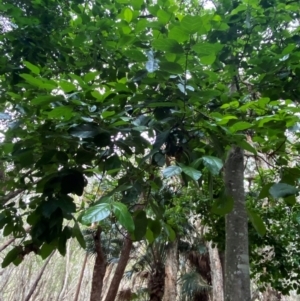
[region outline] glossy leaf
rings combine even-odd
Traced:
[[[204,164],[213,175],[218,175],[220,171],[223,167],[223,163],[222,160],[216,157],[210,156],[203,156],[202,159]]]
[[[87,209],[81,218],[82,223],[86,224],[90,224],[101,221],[102,220],[108,217],[111,213],[111,205],[108,203],[101,203],[96,205],[91,207],[92,208]]]
[[[135,225],[132,217],[127,208],[127,206],[119,202],[113,202],[112,205],[113,211],[119,222],[122,226],[130,232],[133,232],[135,229]]]
[[[196,169],[192,167],[183,165],[184,164],[179,164],[179,165],[182,170],[182,172],[183,172],[194,180],[196,181],[199,180],[202,175],[202,173]]]
[[[177,166],[170,166],[166,168],[163,171],[163,176],[166,178],[172,177],[173,176],[180,175],[182,171],[181,167]]]
[[[84,124],[73,127],[69,130],[70,135],[80,138],[88,138],[95,137],[98,133],[99,135],[99,127],[95,125],[89,124]]]

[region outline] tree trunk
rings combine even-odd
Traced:
[[[176,241],[169,243],[166,252],[165,273],[165,281],[164,296],[163,300],[166,301],[175,301],[177,297],[177,283],[178,261],[178,240],[174,240]]]
[[[117,295],[119,287],[121,281],[126,267],[129,259],[130,253],[132,246],[132,240],[131,240],[128,235],[125,239],[123,247],[121,251],[121,252],[118,264],[111,282],[108,292],[106,296],[105,301],[114,301]]]
[[[36,278],[33,284],[26,297],[24,301],[29,301],[35,290],[39,282],[40,281],[43,274],[51,258],[55,252],[51,252],[53,253],[48,257],[39,273]]]
[[[225,301],[234,301],[238,300],[251,301],[250,284],[248,236],[248,221],[245,202],[244,179],[244,154],[242,149],[238,147],[232,147],[229,153],[225,167],[225,185],[227,196],[233,198],[233,208],[231,212],[226,215],[226,239],[225,262]]]
[[[150,301],[160,301],[163,299],[164,293],[164,287],[165,271],[163,263],[156,263],[157,266],[154,271],[150,275],[149,286],[148,284],[149,288]]]
[[[85,255],[83,264],[79,278],[78,284],[76,289],[75,298],[74,296],[74,301],[78,301],[78,299],[80,291],[81,286],[84,273],[88,257],[88,253],[85,254]]]
[[[209,254],[210,266],[211,270],[212,288],[212,301],[223,301],[224,299],[223,277],[223,275],[221,261],[219,255],[218,249],[216,247],[212,249],[212,244],[210,241],[207,245],[208,250]]]
[[[102,289],[103,285],[103,280],[105,275],[106,269],[106,258],[104,253],[103,252],[101,244],[101,229],[99,225],[98,227],[94,238],[96,253],[96,257],[93,271],[92,284],[91,292],[90,297],[90,301],[99,301],[101,298]]]

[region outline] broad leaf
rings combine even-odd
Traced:
[[[223,167],[223,163],[222,160],[216,157],[210,156],[203,156],[202,159],[204,164],[213,175],[218,175],[220,171]]]
[[[92,208],[87,209],[81,218],[82,223],[85,224],[90,224],[101,221],[102,220],[108,217],[111,213],[111,204],[107,203],[101,203],[96,205],[91,207]]]
[[[82,233],[79,226],[78,222],[75,219],[75,224],[73,228],[73,236],[76,237],[77,240],[82,248],[85,249],[86,247],[86,243]]]
[[[72,127],[69,131],[70,135],[80,138],[89,138],[97,136],[100,132],[100,130],[98,126],[91,124],[84,124],[74,127]]]
[[[275,184],[273,183],[269,183],[265,185],[264,185],[261,190],[259,194],[258,199],[262,199],[267,197],[269,196],[269,192],[270,188]]]
[[[266,228],[264,223],[260,216],[256,213],[253,211],[248,209],[247,211],[248,213],[249,218],[252,224],[257,231],[261,236],[264,236],[266,232]]]
[[[172,177],[173,176],[180,175],[182,171],[182,169],[178,166],[170,166],[166,168],[163,171],[163,176],[166,178]]]
[[[274,197],[275,199],[282,198],[283,198],[297,194],[299,191],[297,188],[291,185],[284,183],[277,183],[270,187],[269,192],[273,198]]]
[[[27,61],[25,61],[23,62],[26,67],[32,72],[38,75],[40,72],[40,71],[39,67],[38,67],[31,63]]]
[[[130,232],[133,232],[135,229],[135,225],[132,217],[127,208],[127,206],[119,202],[113,202],[112,205],[113,211],[119,222],[122,226]]]
[[[178,63],[168,62],[162,62],[164,63],[160,63],[160,69],[164,71],[168,72],[172,74],[182,74],[184,71],[182,67]]]
[[[171,39],[155,39],[152,44],[153,48],[158,49],[156,50],[164,51],[172,53],[179,53],[177,54],[183,53],[183,49],[181,45],[175,40]]]
[[[241,131],[251,128],[253,125],[252,124],[247,122],[241,121],[242,122],[238,122],[234,124],[234,125],[230,127],[230,131],[233,133],[238,132],[236,131]]]
[[[134,215],[134,222],[135,226],[134,235],[135,240],[139,241],[140,240],[145,236],[147,229],[147,219],[146,212],[144,211],[136,211]]]
[[[203,27],[203,22],[201,16],[197,15],[199,16],[186,16],[181,20],[180,27],[186,32],[190,34],[193,34],[199,31],[199,29]]]
[[[224,193],[223,196],[216,200],[213,204],[212,209],[211,208],[212,213],[220,215],[225,215],[231,212],[233,208],[234,202],[232,198],[233,197],[226,196]]]
[[[16,246],[18,247],[15,247],[7,253],[5,257],[2,262],[2,268],[5,268],[6,267],[16,259],[19,255],[21,251],[20,247]]]
[[[182,164],[179,163],[180,168],[181,166],[182,172],[183,172],[194,180],[196,181],[199,180],[202,175],[202,173],[196,169],[192,167],[188,166],[186,166]]]

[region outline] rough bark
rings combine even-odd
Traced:
[[[105,301],[114,301],[117,295],[119,287],[121,281],[126,267],[128,262],[130,253],[132,246],[132,241],[128,235],[125,239],[123,247],[121,251],[120,258],[110,285],[108,292],[106,296]]]
[[[226,215],[226,239],[225,262],[225,301],[234,301],[238,300],[251,301],[250,285],[248,235],[248,221],[245,202],[244,179],[244,154],[242,149],[238,147],[232,147],[229,153],[225,166],[225,173],[224,177],[227,196],[232,197],[233,201],[233,208],[231,212]]]
[[[87,262],[88,257],[88,253],[86,253],[84,259],[84,260],[81,271],[79,278],[78,283],[76,290],[75,297],[74,296],[74,301],[78,301],[78,299],[80,291],[81,286],[84,273]]]
[[[101,245],[101,228],[98,226],[97,230],[94,237],[94,240],[96,252],[96,257],[93,271],[92,284],[90,297],[90,301],[99,301],[101,298],[102,289],[103,285],[103,280],[105,275],[106,269],[106,258]]]
[[[216,247],[214,248],[213,249],[212,244],[210,241],[207,245],[208,250],[209,254],[210,266],[211,270],[212,288],[212,301],[223,301],[224,299],[223,276],[221,261],[219,255],[218,249]]]
[[[160,301],[163,299],[164,293],[164,287],[165,271],[163,263],[157,263],[157,267],[155,269],[150,275],[149,284],[148,283],[149,289],[150,301]]]
[[[175,301],[177,296],[177,284],[178,262],[178,240],[175,241],[170,243],[169,244],[166,251],[165,273],[165,285],[163,301]]]
[[[52,252],[52,253],[45,262],[42,268],[37,276],[35,280],[24,301],[29,301],[33,294],[39,282],[40,281],[43,274],[51,258],[55,252]]]
[[[108,291],[111,280],[114,274],[115,267],[116,266],[112,263],[107,266],[105,275],[103,285],[102,294],[102,296],[103,300],[105,295],[106,297]]]

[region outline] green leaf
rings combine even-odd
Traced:
[[[166,24],[170,21],[172,15],[168,12],[165,10],[161,10],[161,9],[157,11],[157,15],[158,19],[161,23]]]
[[[207,65],[211,65],[215,62],[216,58],[217,57],[213,54],[210,55],[205,56],[201,56],[200,59],[200,60],[202,64]]]
[[[257,152],[255,148],[246,141],[244,140],[240,141],[239,142],[238,140],[237,145],[243,149],[248,151],[256,155],[257,155]]]
[[[32,75],[28,74],[20,74],[20,77],[24,78],[26,81],[27,82],[32,85],[41,88],[43,87],[44,83],[41,79],[33,77]],[[55,88],[55,87],[56,86],[52,87]]]
[[[186,16],[181,20],[180,27],[186,32],[190,34],[193,34],[199,31],[199,29],[203,27],[203,22],[201,16],[193,16],[189,15],[187,16]]]
[[[262,199],[267,197],[269,196],[269,192],[270,188],[275,184],[273,183],[269,183],[265,185],[264,185],[261,190],[259,194],[258,199]]]
[[[101,115],[103,119],[105,119],[114,115],[115,115],[115,111],[103,111]]]
[[[49,244],[48,243],[44,243],[40,249],[39,251],[39,255],[41,256],[43,260],[50,256],[50,255],[53,251],[54,250],[56,249],[57,245],[53,243]]]
[[[71,107],[67,106],[60,106],[55,108],[47,114],[49,118],[57,119],[70,120],[72,118],[73,114],[73,109]]]
[[[294,206],[295,205],[297,200],[296,199],[295,195],[290,195],[292,196],[285,197],[284,199],[287,204],[291,206]]]
[[[193,46],[192,49],[200,55],[202,56],[214,54],[215,55],[221,51],[224,45],[215,43],[216,44],[210,43],[204,43],[200,42],[202,43],[198,43]]]
[[[142,240],[146,233],[147,229],[147,219],[146,212],[141,210],[136,212],[135,211],[134,218],[135,229],[134,232],[134,237],[136,241]]]
[[[141,62],[146,62],[147,60],[147,58],[141,51],[137,50],[127,50],[123,52],[123,54],[134,61]]]
[[[233,133],[237,132],[238,131],[242,131],[250,128],[254,126],[251,123],[242,121],[240,122],[238,122],[234,124],[234,125],[230,127],[230,131]]]
[[[103,95],[98,91],[92,91],[91,94],[93,97],[102,102],[104,99],[103,100]]]
[[[85,73],[84,80],[86,83],[87,83],[94,80],[100,73],[101,72],[90,72],[86,74]]]
[[[86,247],[86,243],[79,226],[78,222],[75,219],[75,224],[72,230],[73,232],[73,236],[75,236],[78,242],[83,249],[87,248]]]
[[[127,7],[127,8],[124,9],[123,12],[122,16],[124,20],[128,22],[129,23],[131,22],[133,15],[133,13],[131,9]]]
[[[95,222],[98,222],[105,219],[106,218],[111,214],[111,205],[108,203],[100,203],[87,209],[81,218],[82,223],[85,224],[91,224]]]
[[[145,236],[149,244],[151,244],[154,240],[155,239],[152,231],[148,228],[147,228]]]
[[[300,225],[300,212],[296,212],[294,218],[296,222]]]
[[[21,251],[20,247],[17,246],[15,247],[7,253],[5,257],[2,262],[2,268],[4,268],[6,267],[11,263],[18,257],[21,252]]]
[[[69,130],[70,135],[80,138],[89,138],[94,137],[100,133],[100,130],[98,126],[97,125],[89,124],[84,124],[73,127]]]
[[[225,215],[231,212],[233,208],[234,202],[232,197],[228,196],[223,193],[222,197],[221,197],[214,202],[212,206],[211,212],[215,214],[221,215]]]
[[[72,83],[67,81],[61,81],[59,84],[62,90],[66,93],[73,92],[77,91],[77,90],[76,86]]]
[[[39,67],[38,67],[27,61],[23,61],[24,65],[32,72],[38,75],[40,72],[40,71]]]
[[[264,236],[266,232],[266,228],[264,223],[260,216],[256,213],[254,211],[247,209],[248,215],[251,222],[254,227],[258,233],[262,236]]]
[[[30,101],[32,105],[47,105],[53,102],[59,102],[64,100],[64,97],[61,95],[54,96],[50,95],[47,95],[43,96],[38,96]]]
[[[222,160],[216,157],[212,156],[203,156],[202,159],[204,164],[213,175],[218,175],[223,166],[223,164]]]
[[[113,211],[114,213],[117,218],[117,219],[122,226],[130,232],[133,232],[135,229],[135,225],[131,215],[128,210],[126,205],[123,204],[119,202],[114,202],[112,203]]]
[[[177,166],[171,165],[173,166],[169,166],[163,170],[163,176],[166,178],[172,177],[173,176],[180,175],[182,171],[182,169],[178,166]]]
[[[164,227],[167,234],[170,240],[170,241],[174,241],[176,238],[176,234],[172,227],[170,225],[166,224],[164,224]]]
[[[295,187],[291,185],[284,183],[275,183],[269,190],[269,192],[273,198],[277,199],[279,198],[283,198],[297,194],[299,190]]]
[[[9,235],[13,232],[14,226],[15,225],[11,222],[10,222],[6,224],[3,231],[3,236],[5,237]]]
[[[181,45],[175,40],[171,39],[155,39],[152,44],[153,48],[158,49],[156,50],[164,51],[172,53],[183,53],[183,49]]]
[[[57,207],[58,207],[65,213],[72,213],[76,212],[76,206],[73,200],[73,198],[67,195],[59,195],[57,201]],[[79,194],[83,189],[82,185],[78,184],[76,180],[75,175],[70,174],[68,177],[69,182],[73,184],[73,186],[69,188],[68,192],[69,191],[73,191],[71,192],[77,194],[76,192],[79,192],[76,190],[80,190]],[[63,186],[65,181],[63,177],[62,180],[61,185]],[[62,190],[67,188],[63,187],[62,186]]]
[[[154,239],[158,237],[160,234],[162,229],[161,222],[158,220],[157,219],[155,220],[149,218],[148,221],[148,229],[150,229],[154,238]]]
[[[178,163],[184,173],[190,177],[194,180],[196,181],[199,180],[202,175],[202,173],[196,169],[192,167],[183,165],[183,164]]]
[[[164,71],[168,72],[172,74],[182,74],[184,71],[182,67],[178,63],[170,62],[163,62],[161,63],[160,64],[160,69]]]
[[[181,27],[177,26],[174,26],[168,33],[168,38],[171,39],[175,40],[179,43],[181,43],[187,41],[189,38],[189,34],[184,31]]]

